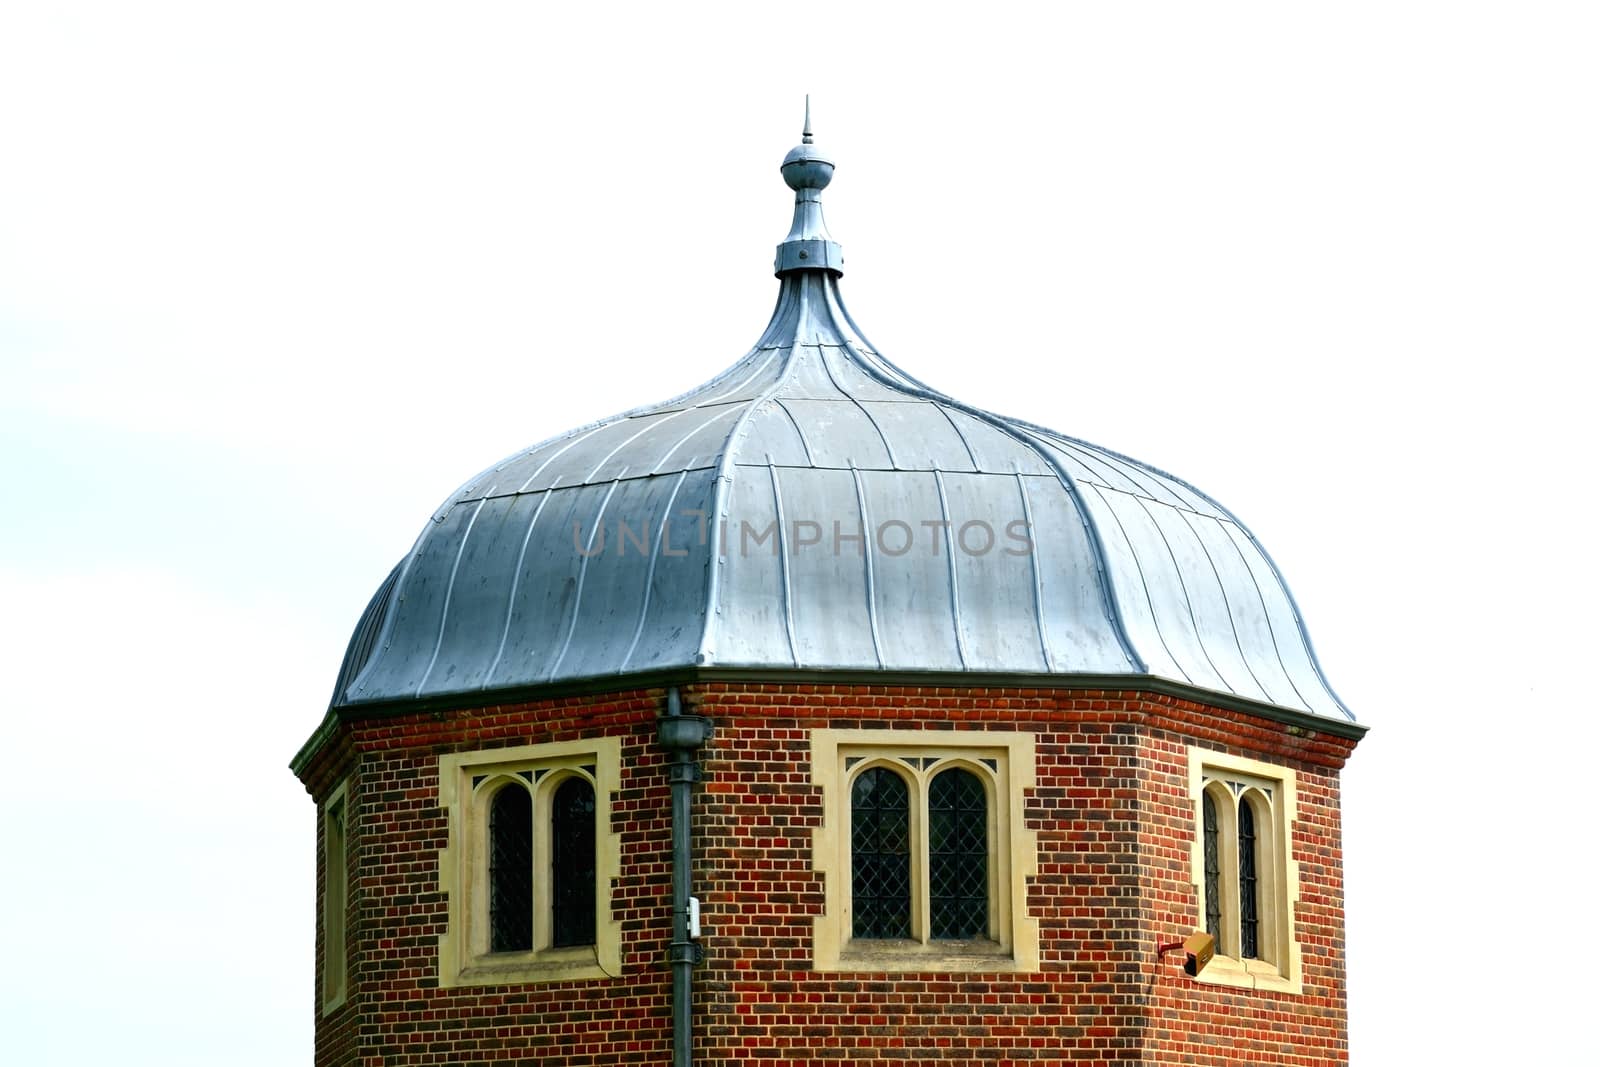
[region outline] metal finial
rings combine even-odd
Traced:
[[[781,171],[785,182],[795,193],[795,212],[790,232],[778,250],[776,272],[780,275],[793,270],[826,270],[836,275],[842,272],[842,253],[838,244],[831,239],[823,222],[819,193],[831,183],[835,164],[813,144],[810,116],[810,101],[807,93],[802,143],[791,150],[782,162]]]

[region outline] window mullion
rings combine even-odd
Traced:
[[[1285,895],[1288,867],[1291,857],[1291,842],[1288,836],[1287,818],[1281,806],[1283,801],[1281,791],[1268,802],[1270,822],[1263,838],[1271,855],[1263,855],[1264,885],[1262,910],[1263,930],[1269,931],[1267,944],[1271,952],[1270,961],[1281,969],[1288,965],[1294,932],[1289,926],[1289,913],[1282,905]]]
[[[1001,770],[989,781],[990,791],[987,799],[986,826],[987,838],[987,883],[989,902],[987,932],[988,938],[1010,948],[1010,886],[1001,882],[1000,871],[1009,868],[1008,851],[1008,834],[1006,828],[1008,791],[1001,788],[999,773],[1009,773],[1009,768],[1001,763]]]
[[[931,940],[931,912],[929,862],[928,780],[925,773],[916,777],[914,804],[912,806],[915,822],[913,829],[915,845],[912,856],[913,932],[919,944],[929,944]]]
[[[550,840],[551,816],[551,789],[546,784],[534,790],[533,823],[536,830],[531,858],[531,903],[534,938],[532,947],[536,950],[546,949],[552,944],[552,929],[553,859]]]
[[[1222,859],[1221,897],[1222,901],[1222,931],[1226,944],[1217,949],[1226,955],[1237,958],[1240,953],[1240,928],[1237,808],[1231,803],[1221,805],[1220,848]]]

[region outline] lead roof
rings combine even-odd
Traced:
[[[1265,550],[1232,514],[1190,484],[1147,465],[1063,434],[962,403],[919,382],[879,354],[849,315],[839,292],[843,255],[823,224],[820,197],[834,166],[812,142],[808,118],[804,139],[781,168],[796,197],[793,227],[778,251],[779,298],[770,323],[748,355],[689,393],[552,437],[485,470],[447,499],[376,594],[353,635],[332,701],[333,708],[454,699],[689,668],[994,675],[1143,677],[1313,715],[1354,720],[1323,676],[1289,589]]]

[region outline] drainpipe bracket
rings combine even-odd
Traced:
[[[703,778],[703,772],[698,762],[692,761],[671,763],[668,767],[668,779],[670,784],[692,784],[701,782]]]
[[[674,965],[686,963],[693,965],[700,965],[704,960],[704,951],[701,945],[692,941],[675,941],[670,946],[668,955],[670,963]]]

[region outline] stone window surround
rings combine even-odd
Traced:
[[[813,832],[813,866],[824,882],[825,908],[813,923],[813,968],[818,971],[1025,972],[1038,970],[1038,922],[1026,913],[1027,882],[1036,872],[1037,836],[1026,827],[1023,815],[1024,793],[1035,785],[1035,737],[1030,733],[929,730],[818,730],[811,733],[812,779],[823,795],[824,823]],[[891,766],[913,783],[914,833],[929,768],[906,766],[904,759],[952,761],[937,767],[957,766],[976,772],[988,792],[992,940],[981,942],[902,941],[878,942],[851,938],[850,786],[856,774],[875,766]],[[914,916],[926,879],[926,849],[913,850]]]
[[[447,897],[448,925],[439,939],[438,976],[440,987],[595,979],[619,976],[622,972],[620,924],[612,914],[611,885],[620,876],[621,840],[612,828],[611,807],[620,777],[620,742],[616,737],[601,738],[455,753],[439,757],[439,802],[448,817],[448,845],[439,852],[439,888]],[[535,859],[535,948],[527,952],[489,953],[488,947],[487,841],[489,809],[494,793],[510,784],[496,779],[517,779],[534,793]],[[595,789],[596,944],[566,948],[549,948],[549,842],[550,798],[559,782],[575,774],[591,778]]]
[[[1298,863],[1292,859],[1292,830],[1298,814],[1295,770],[1250,758],[1191,747],[1188,756],[1188,793],[1194,817],[1191,866],[1196,905],[1196,930],[1206,929],[1204,846],[1202,799],[1208,791],[1216,800],[1221,860],[1222,927],[1215,957],[1197,978],[1200,983],[1302,994],[1301,950],[1296,937],[1295,911],[1299,896]],[[1258,945],[1259,958],[1240,958],[1237,847],[1237,812],[1240,801],[1251,804],[1256,816]]]
[[[349,822],[348,783],[348,778],[334,788],[322,805],[323,835],[323,964],[321,976],[321,1014],[326,1017],[345,1003],[348,993],[347,927],[348,890],[348,838]]]

